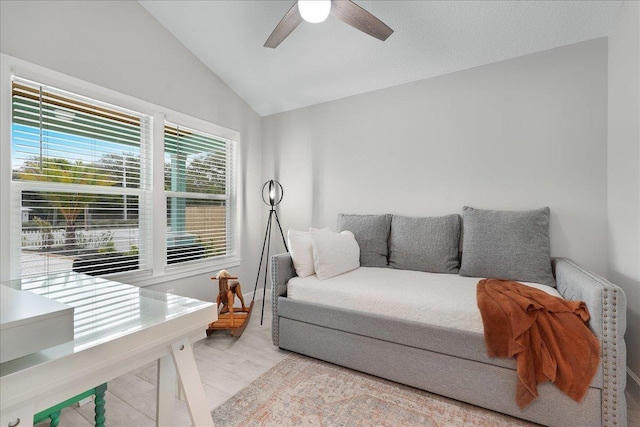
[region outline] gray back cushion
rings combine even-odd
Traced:
[[[439,273],[459,273],[459,244],[461,219],[458,214],[439,217],[428,217],[418,218],[393,215],[391,224],[389,265],[393,268]]]
[[[550,254],[549,219],[550,213],[549,207],[528,211],[504,211],[482,210],[463,207],[463,249],[460,275],[478,277],[496,278],[539,283],[555,287],[555,280],[552,273]]]
[[[337,227],[339,232],[348,230],[354,234],[356,241],[360,247],[360,265],[368,267],[388,267],[388,238],[390,230],[391,220],[391,215],[386,214],[380,215],[358,215],[338,214],[337,221]]]

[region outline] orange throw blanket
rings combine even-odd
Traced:
[[[523,409],[538,397],[536,385],[551,380],[559,389],[578,402],[582,400],[598,368],[600,355],[600,343],[586,325],[590,316],[584,301],[567,301],[531,287],[516,282],[493,279],[484,279],[477,284],[477,300],[483,322],[485,340],[489,357],[516,357],[518,383],[516,393],[516,403]]]

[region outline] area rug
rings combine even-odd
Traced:
[[[489,426],[493,427],[512,426],[534,426],[529,423],[467,404],[429,393],[297,354],[290,354],[282,361],[212,412],[215,425],[223,427],[256,426],[284,427],[289,426],[342,426],[346,427],[359,426]]]

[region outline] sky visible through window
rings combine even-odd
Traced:
[[[35,127],[12,123],[12,167],[15,172],[24,165],[25,160],[37,160],[41,155],[45,157],[64,158],[85,163],[97,162],[105,154],[111,154],[121,156],[140,157],[140,148],[108,141],[45,129],[42,130],[42,145],[40,141],[40,130]]]

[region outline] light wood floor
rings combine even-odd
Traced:
[[[221,404],[283,359],[288,353],[272,345],[270,333],[271,323],[270,300],[265,305],[264,325],[260,325],[260,301],[256,301],[250,324],[238,340],[223,333],[214,335],[194,344],[194,352],[208,402],[212,409]],[[142,427],[155,425],[155,397],[156,369],[155,364],[151,364],[109,382],[106,397],[106,413],[107,425],[111,427]],[[62,411],[60,427],[88,427],[93,426],[94,407],[92,402],[79,407],[70,407]],[[640,427],[640,406],[627,394],[629,427]],[[184,402],[177,401],[175,418],[176,426],[186,426],[190,424],[188,413]],[[48,423],[40,423],[36,427],[46,427]]]

